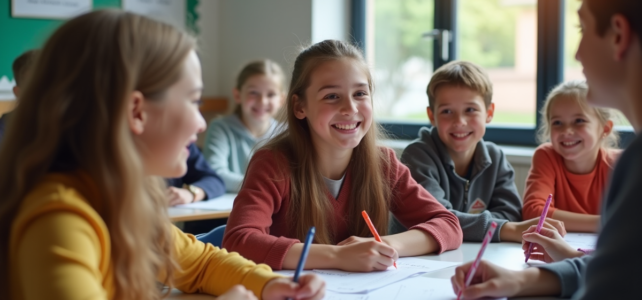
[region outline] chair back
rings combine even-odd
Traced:
[[[207,233],[196,235],[196,237],[198,240],[203,242],[212,244],[213,246],[221,248],[224,234],[225,233],[226,225],[220,225],[209,232]]]

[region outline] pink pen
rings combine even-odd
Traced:
[[[480,249],[476,258],[471,267],[466,275],[465,287],[469,286],[479,265],[481,258],[497,227],[497,223],[492,221],[491,227],[488,231],[483,241]],[[463,288],[458,294],[457,300],[459,300],[462,294]]]
[[[540,233],[542,227],[545,219],[546,219],[548,209],[552,200],[552,194],[549,194],[548,198],[547,199],[543,210],[536,228],[536,233]],[[526,254],[525,262],[527,262],[531,254],[533,244],[531,243],[528,250]]]

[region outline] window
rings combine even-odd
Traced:
[[[486,70],[493,84],[493,101],[495,105],[495,116],[491,124],[514,125],[526,125],[534,128],[536,121],[536,77],[537,55],[537,0],[459,0],[457,10],[458,16],[457,21],[458,59],[474,62]]]
[[[373,0],[367,3],[372,6],[369,10],[367,32],[374,41],[367,41],[366,56],[373,69],[373,75],[375,83],[374,108],[379,120],[392,121],[417,122],[423,124],[428,122],[425,108],[429,105],[426,93],[426,87],[433,73],[432,52],[433,42],[429,39],[421,38],[423,33],[431,31],[433,27],[434,1],[430,0],[419,1],[413,0]]]
[[[565,2],[565,9],[564,16],[565,20],[564,29],[565,33],[564,66],[564,81],[575,80],[586,80],[582,72],[582,66],[575,58],[575,54],[581,38],[579,19],[577,12],[581,5],[582,1],[572,0]]]
[[[579,19],[577,12],[581,5],[581,1],[573,0],[567,0],[565,6],[565,36],[564,63],[564,81],[575,80],[584,80],[586,79],[582,71],[581,63],[575,59],[575,54],[581,38]],[[632,131],[632,127],[631,125],[621,112],[617,111],[615,119],[616,129],[620,131]]]
[[[396,138],[415,139],[419,129],[428,123],[425,108],[427,104],[426,87],[435,68],[455,59],[463,59],[477,63],[486,69],[494,85],[495,118],[488,127],[484,138],[497,143],[535,146],[535,128],[540,121],[537,112],[549,91],[563,80],[584,79],[580,63],[575,60],[575,52],[581,36],[578,28],[579,22],[576,12],[582,2],[577,0],[351,0],[353,9],[353,35],[359,45],[365,45],[366,58],[372,67],[375,84],[375,112],[378,121]],[[632,129],[622,117],[618,129],[622,134],[623,145],[633,138]],[[430,32],[443,39],[424,38]]]

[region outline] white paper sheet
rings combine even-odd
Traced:
[[[431,260],[412,257],[406,257],[400,258],[396,262],[399,269],[412,269],[421,270],[427,272],[431,272],[442,269],[454,266],[460,265],[462,263]]]
[[[326,290],[326,292],[325,296],[322,300],[369,300],[369,295],[367,294],[346,294],[338,293]]]
[[[597,234],[589,233],[567,233],[564,238],[566,242],[574,248],[591,249],[595,249],[596,244],[597,240]]]
[[[305,271],[304,273],[312,272],[320,276],[326,283],[326,290],[334,293],[353,294],[363,294],[383,287],[399,281],[426,273],[427,272],[415,269],[397,270],[390,269],[386,271],[370,272],[349,272],[337,270],[319,270]],[[287,276],[293,276],[294,271],[278,271],[277,273]]]
[[[348,272],[336,270],[314,270],[314,272],[322,277],[326,282],[326,289],[330,291],[342,293],[366,293],[405,279],[426,273],[424,271],[413,269],[399,269],[397,270],[391,270],[376,272],[358,273],[360,272]]]
[[[237,195],[238,194],[228,193],[219,197],[207,200],[208,201],[200,201],[198,202],[174,206],[180,208],[202,209],[205,210],[215,210],[220,211],[231,210],[233,206],[233,202]]]
[[[323,278],[326,282],[326,290],[338,293],[353,293],[351,294],[366,293],[378,289],[396,282],[434,271],[458,265],[461,263],[439,261],[423,259],[411,257],[397,259],[397,265],[399,269],[392,267],[385,271],[373,272],[348,272],[337,270],[319,270],[305,271],[304,273],[312,272]],[[289,270],[284,271],[278,271],[277,273],[287,276],[293,276],[295,271]]]
[[[330,291],[327,291],[324,300],[429,300],[455,300],[457,297],[453,290],[449,279],[443,279],[423,277],[415,277],[398,282],[365,294],[343,294]]]

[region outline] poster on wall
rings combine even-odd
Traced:
[[[93,2],[92,0],[12,0],[12,17],[29,18],[56,19],[67,19],[88,12],[92,10]]]
[[[123,9],[125,10],[144,15],[159,21],[168,23],[184,30],[186,26],[186,4],[185,0],[122,0]]]
[[[12,89],[15,84],[15,81],[9,81],[7,76],[0,76],[0,101],[3,101],[14,100],[15,96],[13,94]]]

